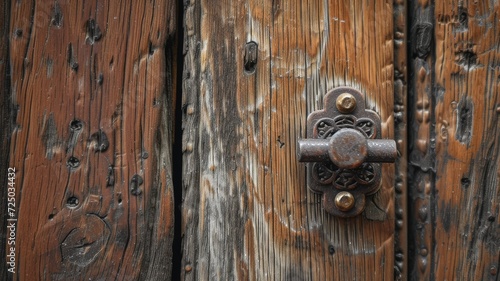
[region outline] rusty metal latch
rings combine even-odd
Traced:
[[[396,144],[394,140],[380,139],[381,127],[380,118],[376,112],[365,109],[364,97],[358,90],[347,87],[340,87],[334,89],[325,95],[324,102],[324,109],[313,112],[308,116],[307,125],[307,139],[298,140],[298,161],[307,163],[307,180],[309,188],[314,192],[323,193],[323,206],[326,211],[336,216],[343,217],[351,217],[360,214],[365,208],[365,197],[378,191],[381,179],[381,167],[380,162],[394,162],[397,156]]]

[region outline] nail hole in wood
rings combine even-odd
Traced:
[[[83,127],[83,122],[77,119],[75,119],[70,122],[70,127],[71,131],[80,131]]]
[[[467,188],[468,188],[470,184],[470,180],[469,178],[465,178],[465,177],[461,179],[461,181],[462,187]]]
[[[79,201],[77,197],[72,196],[67,199],[67,205],[68,207],[73,208],[77,207],[79,203]]]
[[[246,44],[245,48],[244,63],[244,68],[246,73],[248,74],[252,74],[255,72],[257,63],[258,55],[258,45],[255,41],[251,41]]]
[[[71,169],[75,169],[79,167],[80,165],[80,160],[78,158],[71,156],[67,161],[67,167]]]
[[[335,253],[335,249],[334,249],[333,245],[329,245],[328,250],[330,255],[333,255]]]

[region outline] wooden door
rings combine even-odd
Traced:
[[[9,280],[383,280],[498,280],[500,261],[500,91],[500,4],[493,1],[336,0],[322,1],[259,0],[211,1],[207,0],[177,1],[11,1],[1,3],[0,75],[1,79],[0,117],[3,125],[0,131],[1,237],[0,275]],[[324,94],[337,86],[351,86],[365,94],[365,106],[381,116],[383,138],[396,140],[399,157],[394,164],[383,164],[381,189],[368,199],[362,215],[347,219],[334,217],[323,211],[321,197],[306,188],[306,166],[297,161],[297,139],[306,137],[307,114],[323,107]],[[9,269],[13,252],[15,273]]]

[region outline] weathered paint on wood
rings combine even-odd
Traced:
[[[183,79],[183,151],[183,191],[182,220],[183,250],[181,279],[249,280],[389,280],[394,278],[395,254],[394,165],[384,164],[381,192],[371,199],[364,214],[354,219],[341,219],[330,216],[322,210],[320,197],[307,190],[304,165],[296,161],[296,140],[305,136],[305,124],[308,113],[323,107],[323,96],[329,89],[343,85],[356,87],[366,94],[367,106],[381,114],[383,138],[394,138],[394,108],[397,103],[399,114],[405,115],[404,89],[400,89],[397,102],[394,96],[394,30],[392,1],[188,1],[185,7],[185,57]],[[404,3],[398,3],[399,12],[404,14]],[[400,32],[404,32],[404,22],[399,24]],[[404,131],[399,130],[399,138],[403,138]],[[399,147],[406,145],[403,139]]]
[[[413,79],[411,83],[412,129],[410,134],[411,150],[409,162],[411,166],[411,219],[410,226],[412,258],[410,276],[414,280],[497,280],[500,256],[500,228],[499,224],[500,182],[500,24],[500,4],[492,1],[457,2],[453,1],[413,1],[410,10],[414,11],[410,19],[412,23],[411,72]]]
[[[164,280],[169,278],[171,271],[173,228],[173,193],[171,176],[172,110],[172,46],[168,41],[173,35],[176,21],[174,1],[12,1],[9,38],[12,75],[10,80],[12,102],[17,108],[17,116],[10,147],[10,166],[16,168],[17,206],[18,221],[16,246],[17,264],[15,279],[28,280],[108,279],[129,280]]]

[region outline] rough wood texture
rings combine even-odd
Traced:
[[[16,252],[18,258],[16,278],[23,280],[113,279],[122,280],[164,280],[169,278],[171,269],[171,247],[173,231],[173,208],[171,176],[171,152],[172,132],[171,103],[173,86],[171,82],[172,54],[168,40],[174,32],[175,20],[174,1],[13,1],[11,2],[10,43],[10,60],[12,67],[11,92],[13,102],[18,108],[16,124],[12,137],[10,153],[10,165],[18,170],[16,175],[18,222]]]
[[[411,108],[409,121],[411,126],[409,132],[409,170],[411,177],[408,188],[410,199],[410,216],[408,232],[410,236],[410,249],[413,255],[409,258],[410,274],[412,280],[429,280],[432,263],[432,217],[433,203],[431,199],[432,185],[435,173],[434,163],[435,159],[435,135],[433,131],[435,119],[433,111],[435,102],[432,93],[432,74],[434,70],[432,52],[434,22],[433,13],[433,6],[425,1],[409,1],[408,12],[410,27],[410,37],[409,52],[411,56],[409,77],[411,78],[411,86],[408,90],[409,94],[409,101]]]
[[[184,167],[182,219],[183,249],[181,278],[189,280],[269,280],[389,280],[394,278],[395,254],[394,165],[384,165],[382,189],[370,202],[364,214],[354,219],[337,219],[322,211],[320,196],[307,191],[304,165],[296,162],[296,140],[305,136],[305,124],[308,113],[323,107],[323,95],[331,88],[342,85],[357,87],[367,95],[367,107],[381,113],[383,138],[394,138],[394,104],[398,105],[398,113],[405,115],[404,98],[394,99],[394,33],[392,1],[199,1],[185,2],[185,55],[183,91]]]
[[[443,1],[434,3],[415,0],[412,19],[413,25],[412,71],[413,75],[411,101],[413,106],[410,162],[412,166],[412,226],[413,242],[410,246],[413,253],[410,276],[416,280],[497,280],[500,256],[500,229],[498,221],[500,197],[500,53],[500,4],[490,1],[463,2]]]

